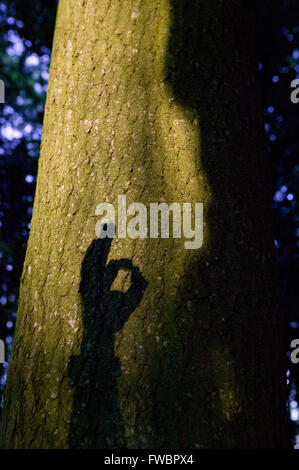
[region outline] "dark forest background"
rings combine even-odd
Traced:
[[[0,366],[0,393],[1,407],[16,316],[19,284],[30,226],[37,171],[44,105],[46,96],[51,49],[57,4],[56,0],[8,0],[0,2],[0,78],[5,82],[6,96],[5,103],[0,105],[0,338],[6,342],[6,363]],[[299,105],[291,102],[291,81],[299,76],[299,0],[255,1],[258,51],[259,57],[256,66],[259,72],[264,110],[265,142],[264,158],[270,160],[273,172],[273,215],[275,222],[275,232],[272,237],[276,247],[279,276],[279,297],[280,307],[285,319],[286,329],[283,333],[286,354],[290,355],[289,349],[291,340],[299,337],[298,287],[299,271],[299,212],[298,208],[299,170]],[[294,446],[299,449],[299,398],[296,391],[299,387],[299,366],[290,362],[286,378],[289,388],[290,429],[294,438]],[[217,60],[221,61],[221,49]],[[269,389],[269,400],[273,399]]]

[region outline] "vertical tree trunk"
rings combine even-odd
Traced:
[[[268,214],[271,206],[262,146],[263,136],[255,80],[254,13],[240,1],[150,0],[60,0],[58,10],[37,186],[31,231],[21,284],[18,318],[7,386],[1,435],[3,447],[40,448],[92,447],[105,448],[287,447],[283,360],[284,355],[278,340],[279,319],[275,310],[272,241]],[[204,241],[201,249],[186,250],[183,239],[120,239],[95,241],[96,206],[104,201],[117,205],[118,195],[126,194],[128,203],[141,202],[148,207],[150,202],[204,202]]]

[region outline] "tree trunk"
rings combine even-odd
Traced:
[[[273,243],[270,223],[271,197],[263,148],[262,122],[256,82],[254,11],[239,0],[162,0],[60,0],[58,10],[37,186],[31,230],[21,284],[19,309],[2,422],[2,446],[17,448],[254,448],[287,446],[284,354],[278,339],[281,330],[274,297]],[[96,206],[105,201],[117,207],[118,195],[126,195],[128,204],[141,201],[148,209],[150,202],[204,203],[204,245],[198,249],[185,249],[182,238],[120,238],[95,240]]]

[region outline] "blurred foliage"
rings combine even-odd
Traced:
[[[45,99],[47,87],[51,48],[57,4],[56,0],[27,2],[17,1],[0,1],[0,78],[5,82],[5,104],[0,104],[0,338],[6,341],[7,361],[10,353],[17,306],[18,289],[29,231],[35,187]],[[0,396],[2,393],[6,379],[7,363],[5,363],[1,371]]]
[[[266,143],[265,158],[271,159],[273,171],[273,203],[275,223],[275,243],[278,262],[279,278],[280,308],[286,320],[285,348],[288,356],[291,340],[299,337],[299,313],[298,309],[299,293],[298,285],[299,273],[299,213],[298,208],[299,194],[299,104],[292,103],[290,97],[292,90],[290,86],[292,80],[299,77],[299,0],[281,0],[273,2],[267,0],[260,5],[259,37],[260,71],[264,104],[264,116]],[[287,380],[290,390],[290,413],[292,421],[297,427],[297,435],[299,431],[299,398],[296,390],[299,390],[299,382],[298,365],[289,362],[289,369],[287,373]],[[295,446],[299,449],[299,435]]]
[[[51,47],[57,4],[56,0],[38,1],[7,0],[0,2],[0,78],[4,80],[6,87],[6,103],[0,107],[0,338],[6,338],[6,349],[9,356],[16,313],[19,281],[29,232],[36,178],[44,105],[47,86]],[[273,174],[273,203],[275,223],[275,241],[280,277],[281,309],[286,319],[285,349],[287,354],[291,339],[299,337],[298,282],[299,215],[298,210],[299,168],[298,158],[299,142],[299,106],[290,102],[290,83],[295,77],[299,78],[299,0],[265,0],[256,3],[258,11],[257,24],[259,62],[258,66],[261,81],[264,106],[265,136],[265,157],[272,162]],[[290,364],[287,378],[290,388],[290,407],[292,422],[299,425],[299,410],[296,392],[299,387],[298,366]],[[5,383],[7,362],[2,371],[0,395]]]

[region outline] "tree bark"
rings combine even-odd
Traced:
[[[21,283],[18,317],[6,391],[0,439],[4,448],[263,448],[288,447],[285,402],[284,352],[279,341],[281,322],[274,302],[273,244],[270,219],[271,197],[263,148],[263,132],[256,77],[254,12],[241,1],[149,0],[60,0],[58,10],[31,231]],[[126,194],[128,203],[141,202],[148,208],[150,202],[204,203],[204,242],[199,250],[185,250],[183,239],[134,239],[95,240],[96,206],[104,201],[117,205],[118,195]]]

